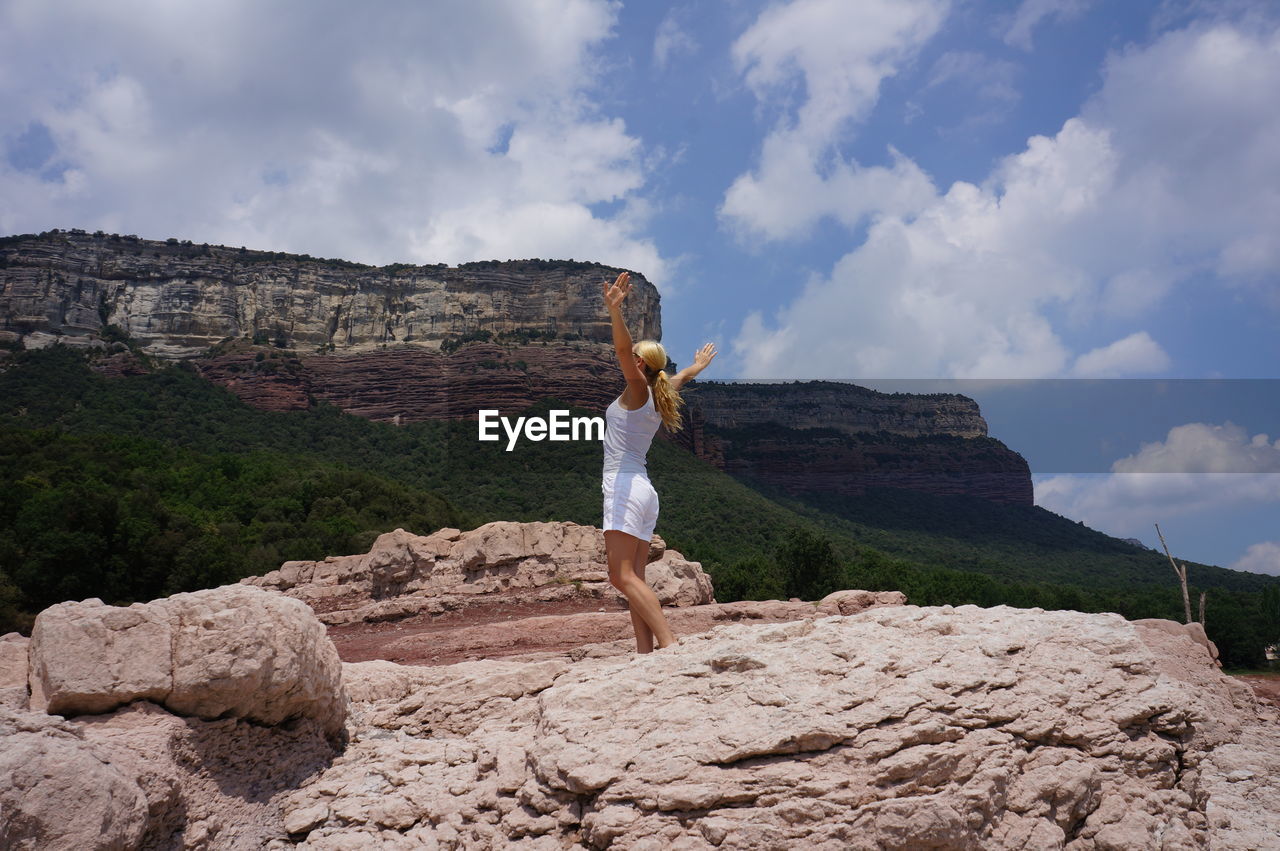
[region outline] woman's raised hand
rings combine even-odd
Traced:
[[[713,343],[707,343],[694,355],[694,366],[700,370],[709,365],[717,353]]]
[[[604,294],[607,307],[612,310],[620,307],[630,289],[629,273],[624,271],[620,274],[611,286],[605,281],[604,288]]]

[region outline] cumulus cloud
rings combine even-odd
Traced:
[[[1110,475],[1055,475],[1035,483],[1035,504],[1111,534],[1126,536],[1143,534],[1161,519],[1238,506],[1280,502],[1280,440],[1271,441],[1266,433],[1251,435],[1242,427],[1229,422],[1222,424],[1188,423],[1171,429],[1164,440],[1143,444],[1137,452],[1113,463]]]
[[[1243,427],[1228,422],[1221,425],[1194,423],[1177,426],[1169,431],[1166,440],[1142,444],[1138,453],[1114,462],[1112,470],[1117,473],[1280,473],[1280,438],[1272,443],[1266,434],[1249,435]]]
[[[1274,298],[1274,280],[1280,266],[1280,100],[1280,29],[1220,23],[1166,33],[1146,47],[1127,49],[1108,60],[1101,89],[1055,135],[1031,137],[1023,151],[1003,159],[981,185],[961,181],[921,203],[929,177],[907,160],[892,167],[902,185],[890,190],[865,182],[855,210],[871,220],[864,240],[770,319],[757,312],[747,317],[733,347],[752,377],[935,377],[1004,378],[1151,373],[1175,366],[1151,331],[1132,324],[1194,276],[1200,286],[1228,286]],[[1077,355],[1062,334],[1100,320],[1127,329],[1112,343]],[[798,182],[816,200],[808,215],[832,215],[814,181],[797,180],[804,171],[770,166],[783,183]],[[762,211],[753,219],[767,234],[793,235]],[[766,154],[769,163],[804,162],[799,154],[782,150]],[[727,197],[743,191],[741,178]],[[787,207],[786,192],[775,203]]]
[[[1254,544],[1248,548],[1243,556],[1229,567],[1232,569],[1276,576],[1280,576],[1280,542],[1272,541],[1265,541]]]
[[[1147,332],[1141,331],[1103,347],[1096,348],[1077,357],[1071,373],[1076,377],[1093,378],[1106,378],[1158,373],[1170,367],[1170,359],[1162,347],[1151,338]]]
[[[818,220],[829,215],[852,229],[870,214],[910,215],[925,205],[934,197],[934,187],[928,176],[911,160],[890,149],[891,165],[866,167],[837,161],[821,176],[816,169],[814,158],[804,144],[796,144],[795,133],[771,133],[764,142],[762,161],[766,166],[760,175],[745,175],[738,178],[726,193],[721,213],[749,224],[743,233],[765,234],[774,239],[790,238],[807,234]]]
[[[854,4],[836,0],[794,0],[789,4],[769,6],[733,44],[732,55],[743,79],[765,111],[780,113],[763,143],[757,169],[737,177],[726,193],[719,216],[745,239],[761,237],[776,239],[803,235],[823,216],[832,216],[853,227],[878,206],[903,215],[916,211],[933,196],[932,184],[915,165],[892,153],[893,165],[868,167],[841,158],[834,148],[852,124],[866,116],[878,98],[881,83],[914,57],[919,48],[939,29],[949,6],[948,0],[867,0]]]
[[[0,160],[0,232],[21,232],[56,227],[84,227],[310,253],[370,262],[450,262],[514,256],[571,256],[627,265],[661,281],[668,263],[637,224],[631,205],[640,201],[647,178],[643,148],[617,118],[602,114],[592,97],[603,45],[612,35],[618,7],[603,0],[479,0],[460,5],[399,2],[374,16],[358,5],[287,2],[265,6],[243,0],[197,5],[141,0],[111,3],[13,1],[0,7],[0,136],[9,155]],[[613,201],[608,214],[593,213],[591,206]]]

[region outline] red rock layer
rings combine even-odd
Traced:
[[[1029,466],[1024,458],[993,438],[959,438],[942,434],[912,438],[886,434],[847,437],[827,429],[797,430],[774,427],[753,436],[750,430],[736,430],[722,444],[725,455],[722,468],[735,477],[762,481],[796,494],[811,492],[861,496],[871,487],[894,487],[940,495],[971,495],[1001,503],[1030,506],[1034,500]]]
[[[973,401],[959,397],[909,397],[899,401],[852,386],[774,385],[789,388],[794,400],[772,388],[763,395],[754,387],[698,384],[686,394],[685,429],[669,438],[734,476],[761,480],[795,493],[813,491],[859,496],[870,486],[899,487],[942,495],[967,494],[1009,504],[1030,505],[1033,497],[1029,469],[1023,457],[985,435],[986,425]],[[359,355],[293,356],[283,352],[248,349],[196,361],[203,374],[256,406],[270,410],[299,410],[320,399],[372,420],[403,423],[434,419],[476,419],[479,409],[496,409],[507,416],[548,397],[601,414],[623,385],[609,347],[586,343],[512,346],[474,342],[448,354],[407,345]],[[770,412],[800,427],[788,428],[769,421]],[[711,426],[707,419],[744,424],[735,429]]]

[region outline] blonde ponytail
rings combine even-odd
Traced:
[[[672,386],[669,381],[665,370],[659,370],[652,386],[654,397],[655,406],[662,418],[664,424],[669,431],[679,431],[682,427],[682,418],[679,408],[684,402],[679,393]]]
[[[651,340],[643,340],[633,345],[633,350],[645,363],[644,370],[653,394],[655,407],[661,416],[663,423],[670,432],[682,429],[682,418],[679,408],[684,402],[679,393],[671,384],[664,367],[669,362],[665,350],[658,342]]]

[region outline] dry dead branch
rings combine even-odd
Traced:
[[[1179,565],[1173,558],[1157,523],[1155,527],[1165,552],[1179,579],[1184,604],[1185,622],[1189,624],[1192,623],[1191,611],[1187,581],[1187,570],[1185,564]],[[1203,619],[1203,596],[1202,594],[1201,611]]]

